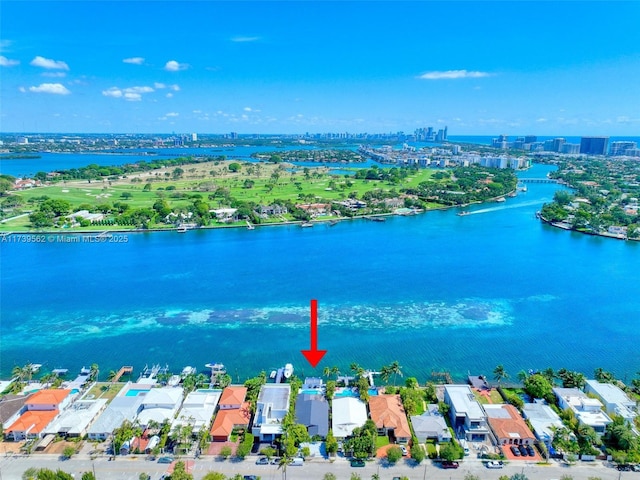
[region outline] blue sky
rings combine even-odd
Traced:
[[[565,1],[519,2],[287,1],[283,2],[133,1],[2,1],[0,8],[0,131],[140,133],[197,132],[201,133],[412,132],[415,128],[448,126],[450,135],[640,135],[640,1],[594,2]]]

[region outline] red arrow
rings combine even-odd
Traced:
[[[312,299],[310,304],[311,306],[311,315],[310,328],[311,326],[310,341],[311,345],[310,350],[302,350],[301,352],[314,369],[326,353],[328,350],[317,350],[317,300]]]

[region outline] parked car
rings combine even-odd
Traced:
[[[399,447],[401,451],[403,456],[407,456],[408,455],[408,451],[406,447],[404,445],[400,445]]]
[[[244,475],[243,478],[243,480],[256,480],[259,478],[255,475]]]
[[[275,457],[271,459],[270,464],[273,465],[279,465],[281,458],[279,457]]]
[[[351,467],[364,467],[365,465],[365,461],[361,459],[352,459],[350,462]]]
[[[528,455],[531,457],[533,457],[535,456],[535,452],[534,448],[530,445],[527,445],[526,447]]]
[[[502,461],[489,461],[486,463],[486,467],[490,469],[499,469],[503,468],[504,464]]]
[[[445,461],[441,462],[441,467],[444,469],[456,469],[459,467],[459,463],[455,461]]]
[[[162,456],[164,457],[159,457],[157,462],[163,464],[169,464],[173,462],[174,461],[173,457],[167,456]]]
[[[256,464],[259,465],[268,465],[269,463],[269,461],[267,457],[260,457],[256,460]]]
[[[527,448],[523,445],[519,445],[518,448],[522,456],[526,456],[528,455]]]
[[[518,457],[521,455],[519,450],[515,445],[511,445],[510,448],[511,451],[514,456]]]
[[[292,459],[289,464],[292,466],[303,466],[304,464],[304,459],[300,457],[296,457]]]

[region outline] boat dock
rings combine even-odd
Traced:
[[[126,374],[131,374],[133,371],[133,366],[122,366],[111,381],[112,381],[112,383],[118,382],[121,377]]]

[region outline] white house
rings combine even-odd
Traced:
[[[44,434],[52,434],[67,437],[82,438],[87,432],[89,427],[105,409],[107,405],[107,399],[97,399],[95,400],[84,400],[76,401],[65,410],[48,425],[44,430]]]
[[[343,397],[339,398],[334,398],[332,404],[332,432],[335,438],[344,438],[352,434],[353,430],[364,425],[367,419],[367,413],[366,404],[358,398],[352,397]]]
[[[560,418],[552,408],[542,400],[537,400],[533,403],[525,403],[523,409],[523,415],[530,423],[538,440],[544,442],[548,450],[550,450],[554,437],[554,430],[565,427]]]
[[[180,411],[175,419],[172,423],[172,429],[177,426],[190,425],[193,427],[193,434],[200,432],[203,428],[207,430],[209,426],[222,392],[222,390],[208,390],[206,391],[195,391],[188,394],[183,403]]]
[[[438,405],[434,404],[429,404],[426,412],[421,415],[411,416],[411,422],[416,436],[421,443],[425,442],[429,439],[433,439],[439,442],[451,441],[452,437],[444,417],[439,413]]]
[[[143,396],[130,396],[122,395],[114,398],[108,406],[93,424],[88,428],[88,438],[92,440],[106,440],[116,428],[120,427],[125,420],[133,422],[140,410]]]
[[[167,420],[171,421],[182,404],[183,396],[183,387],[163,387],[161,388],[152,388],[142,399],[141,410],[136,418],[141,426],[147,426],[151,420],[160,424]]]
[[[636,403],[628,397],[626,393],[617,386],[609,383],[602,383],[595,380],[587,380],[585,387],[585,392],[595,395],[603,404],[606,412],[611,415],[619,416],[625,419],[630,425],[634,426],[634,420],[637,415],[636,408]]]
[[[599,400],[589,397],[583,392],[576,388],[553,388],[553,391],[557,398],[559,407],[565,410],[570,410],[573,412],[580,423],[590,426],[599,434],[603,434],[607,425],[613,421],[610,418],[602,409],[602,404]]]
[[[444,400],[450,407],[450,418],[452,426],[457,437],[466,439],[468,441],[480,442],[484,441],[491,436],[485,413],[480,404],[476,399],[468,385],[445,385]]]
[[[272,441],[283,433],[282,426],[282,422],[289,409],[289,405],[291,392],[291,388],[289,384],[266,384],[261,387],[257,401],[257,405],[252,427],[252,434],[259,437],[261,441]]]

